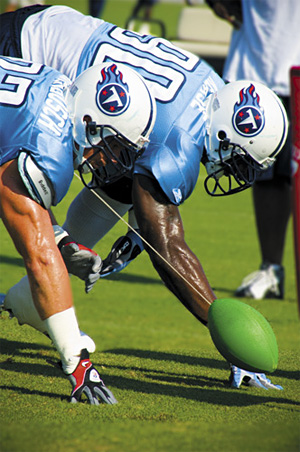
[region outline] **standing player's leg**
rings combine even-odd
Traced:
[[[284,269],[282,264],[283,260],[284,251],[287,227],[291,212],[291,198],[292,190],[291,167],[291,137],[289,133],[285,144],[278,156],[274,166],[263,172],[253,186],[253,198],[255,213],[257,231],[261,256],[261,264],[260,269],[252,273],[243,279],[242,283],[236,291],[237,297],[246,297],[258,299],[271,298],[284,299]],[[283,102],[287,112],[289,113],[289,98],[282,98]]]

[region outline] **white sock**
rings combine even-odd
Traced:
[[[55,314],[43,321],[47,329],[49,335],[61,357],[63,369],[66,374],[71,374],[76,368],[80,360],[80,354],[82,346],[82,342],[74,308],[73,307]]]
[[[30,287],[28,277],[25,276],[7,292],[4,302],[4,308],[11,311],[18,321],[20,325],[26,324],[43,333],[48,335],[47,327],[44,321],[40,317],[33,301]],[[93,353],[96,348],[94,341],[87,334],[80,332],[81,349],[86,348],[89,353]]]

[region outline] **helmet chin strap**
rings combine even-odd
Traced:
[[[78,167],[83,164],[86,160],[83,156],[84,150],[86,148],[80,145],[76,142],[76,146],[75,144],[75,141],[73,139],[73,151],[76,156],[76,157],[73,161],[73,165],[75,170],[78,170]],[[88,165],[83,165],[82,168],[82,172],[85,174],[90,172]],[[76,147],[77,144],[78,148]]]
[[[211,305],[210,301],[191,284],[176,268],[172,266],[172,264],[163,257],[154,247],[135,230],[129,223],[110,206],[110,204],[105,201],[94,189],[90,188],[89,188],[92,193],[108,208],[134,233],[163,261],[187,284],[208,304]],[[81,180],[80,176],[76,173],[74,173],[76,177],[80,180]]]

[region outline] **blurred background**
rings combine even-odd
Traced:
[[[85,14],[91,14],[124,28],[128,28],[141,33],[147,33],[166,38],[172,41],[176,41],[176,45],[183,43],[185,49],[189,50],[205,58],[219,74],[221,74],[225,56],[215,45],[210,53],[204,52],[197,48],[199,42],[202,42],[204,36],[206,41],[213,40],[217,28],[221,27],[223,38],[217,37],[218,45],[223,41],[229,42],[231,31],[230,26],[213,14],[212,10],[207,6],[204,0],[112,0],[88,1],[77,0],[36,2],[32,0],[0,0],[0,12],[11,11],[21,7],[37,3],[56,5],[65,5],[78,10]],[[199,16],[204,10],[209,16],[209,22],[206,16]],[[227,31],[223,34],[224,24]],[[196,24],[191,23],[193,17]]]

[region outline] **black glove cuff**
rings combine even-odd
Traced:
[[[73,242],[73,243],[77,243],[72,237],[68,235],[69,236],[65,236],[57,245],[60,251],[63,246]]]

